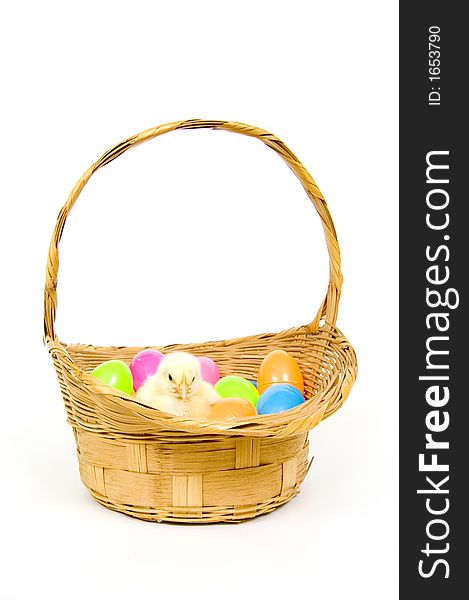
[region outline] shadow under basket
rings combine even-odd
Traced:
[[[308,432],[342,405],[355,381],[357,369],[356,355],[349,342],[335,326],[342,282],[340,255],[335,229],[325,201],[312,178],[292,152],[275,136],[261,129],[236,122],[190,120],[166,124],[145,131],[124,141],[107,152],[82,175],[59,214],[49,249],[44,300],[45,343],[53,359],[70,424],[75,435],[81,479],[94,498],[106,507],[144,520],[192,523],[231,522],[241,521],[271,511],[296,495],[311,463],[308,457]],[[265,355],[276,348],[288,351],[299,363],[305,382],[305,403],[289,411],[228,422],[206,422],[170,415],[138,403],[135,398],[103,384],[89,373],[101,362],[117,358],[128,363],[142,347],[102,347],[62,343],[56,336],[54,326],[57,300],[58,248],[67,216],[82,190],[94,172],[133,146],[173,130],[197,128],[220,129],[258,138],[282,157],[299,179],[318,213],[323,226],[329,255],[330,280],[326,296],[312,323],[278,333],[254,335],[236,339],[202,343],[152,347],[165,352],[183,350],[215,360],[223,376],[234,373],[253,380]]]

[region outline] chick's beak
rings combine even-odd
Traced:
[[[180,398],[184,401],[187,399],[188,392],[189,386],[185,377],[184,377],[181,382],[177,387],[177,392]]]

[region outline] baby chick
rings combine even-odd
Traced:
[[[175,352],[169,354],[162,360],[156,373],[148,378],[137,392],[137,399],[147,405],[178,416],[185,416],[203,420],[209,416],[210,405],[220,398],[212,386],[201,378],[199,361],[193,355],[183,352]]]

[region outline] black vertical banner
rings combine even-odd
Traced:
[[[451,599],[467,597],[465,580],[469,571],[469,556],[465,550],[466,504],[463,483],[469,480],[468,458],[469,348],[466,338],[469,327],[465,313],[469,267],[468,191],[463,181],[469,171],[465,140],[468,130],[468,104],[463,90],[468,88],[468,26],[463,14],[465,3],[430,1],[422,3],[401,2],[400,25],[400,389],[400,598]]]

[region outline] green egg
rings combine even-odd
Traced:
[[[223,398],[242,398],[248,401],[256,407],[259,397],[259,393],[255,386],[248,380],[242,377],[233,375],[229,375],[222,378],[216,383],[214,387],[218,394]]]
[[[92,371],[92,375],[96,377],[104,383],[127,394],[132,395],[133,391],[133,380],[131,371],[127,364],[119,360],[109,360],[99,365]]]

